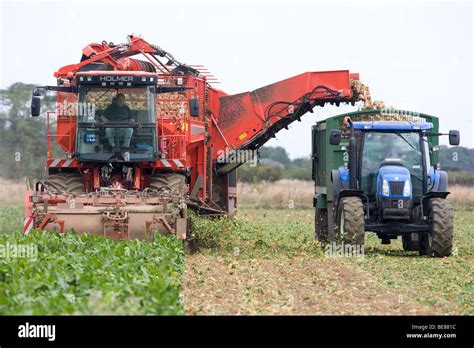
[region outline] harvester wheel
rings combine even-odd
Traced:
[[[63,192],[65,192],[67,187],[65,178],[63,174],[59,173],[55,174],[53,174],[49,175],[46,181],[52,184],[53,188]]]
[[[85,188],[84,181],[81,175],[77,174],[66,174],[66,180],[67,188],[68,192],[81,193],[85,192]]]
[[[159,191],[169,189],[173,194],[177,194],[181,195],[184,193],[185,183],[185,178],[183,175],[175,173],[159,173],[150,177],[150,181],[149,186],[152,189]]]
[[[340,201],[337,213],[337,229],[335,232],[337,242],[342,242],[348,245],[364,245],[365,233],[365,225],[364,212],[362,200],[358,197],[345,197]]]
[[[441,257],[450,256],[452,252],[453,234],[453,209],[451,203],[445,199],[439,198],[431,198],[428,204],[429,218],[431,222],[431,229],[429,233],[420,234],[420,244],[419,251],[420,255],[435,257]]]
[[[323,244],[328,242],[328,213],[327,208],[316,208],[315,215],[315,232],[317,240],[318,240]]]
[[[80,174],[70,173],[56,173],[48,176],[47,181],[51,183],[54,187],[63,192],[83,193],[85,190],[84,180]]]

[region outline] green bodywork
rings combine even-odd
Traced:
[[[315,187],[314,206],[320,208],[326,208],[333,198],[333,186],[331,180],[331,171],[338,168],[348,161],[348,128],[344,124],[344,118],[348,116],[354,121],[415,121],[430,122],[434,125],[430,132],[438,132],[439,126],[438,118],[430,115],[402,110],[387,110],[389,111],[374,109],[376,110],[365,110],[337,115],[316,123],[312,128],[312,178],[315,182]],[[431,163],[438,163],[439,151],[432,151],[432,147],[437,146],[439,140],[437,136],[429,136],[428,139],[431,143],[430,150],[430,157]],[[340,144],[336,145],[329,145],[329,136],[332,129],[340,129],[343,133]]]

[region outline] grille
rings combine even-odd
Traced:
[[[391,181],[389,182],[391,195],[394,195],[399,196],[403,195],[404,183],[403,181]]]

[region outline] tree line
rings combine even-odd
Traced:
[[[0,91],[0,177],[12,179],[19,179],[29,176],[36,178],[44,178],[46,174],[45,168],[47,145],[46,121],[44,116],[36,117],[30,117],[30,103],[33,84],[16,83]],[[309,156],[291,160],[286,150],[281,147],[262,147],[259,152],[261,160],[257,166],[242,165],[238,170],[238,176],[240,180],[245,182],[274,181],[281,179],[290,179],[311,180],[311,160]],[[462,147],[454,147],[440,146],[440,162],[442,169],[451,172],[456,172],[451,176],[457,183],[474,184],[474,149]],[[53,95],[46,95],[42,101],[42,110],[53,109],[55,99]]]

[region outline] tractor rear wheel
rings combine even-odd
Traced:
[[[85,193],[85,186],[83,178],[80,174],[72,173],[56,173],[48,176],[46,181],[52,184],[53,188],[61,192],[78,193]]]
[[[365,233],[365,222],[363,205],[362,200],[358,197],[345,197],[340,201],[337,213],[336,226],[337,230],[335,232],[337,242],[342,242],[349,245],[357,245],[361,246],[364,245]]]
[[[317,240],[324,244],[328,242],[328,213],[327,208],[316,208],[315,213],[315,236]]]
[[[439,198],[431,198],[428,204],[429,218],[431,225],[430,232],[426,233],[420,234],[420,241],[419,252],[421,256],[442,257],[450,256],[452,252],[453,234],[453,211],[452,204],[445,199]]]

